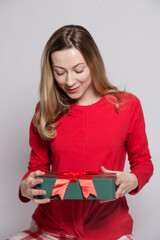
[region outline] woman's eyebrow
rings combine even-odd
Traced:
[[[79,63],[77,64],[71,68],[76,68],[78,66],[83,64],[84,65],[86,64],[84,63]],[[59,66],[56,65],[52,67],[57,68],[64,69],[66,68],[64,68],[60,66]]]

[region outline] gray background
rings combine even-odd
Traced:
[[[91,0],[20,0],[0,0],[0,115],[0,155],[1,159],[0,178],[0,239],[4,239],[28,227],[31,215],[36,206],[31,202],[25,205],[19,201],[17,195],[19,183],[27,168],[29,158],[30,150],[28,143],[29,134],[29,125],[34,112],[35,106],[38,100],[38,91],[40,75],[40,60],[43,47],[50,36],[55,30],[63,25],[70,24],[79,24],[84,26],[90,31],[98,45],[103,57],[106,67],[107,74],[110,81],[121,89],[125,88],[139,97],[141,101],[146,121],[146,128],[153,162],[155,169],[154,175],[148,185],[136,196],[127,196],[130,208],[130,212],[134,219],[134,234],[136,240],[160,240],[159,216],[160,212],[160,185],[159,170],[160,172],[159,138],[160,128],[159,130],[160,116],[159,110],[160,64],[160,1],[153,0],[149,1],[135,0],[101,0],[97,1]]]

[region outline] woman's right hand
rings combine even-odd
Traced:
[[[40,178],[36,179],[36,177],[41,176],[42,176],[46,173],[45,172],[38,171],[32,172],[26,179],[21,182],[20,188],[22,196],[26,197],[26,198],[30,199],[36,204],[42,204],[49,203],[50,201],[50,199],[36,199],[35,196],[40,195],[45,195],[46,193],[46,191],[45,190],[41,190],[35,189],[35,186],[39,184],[43,183],[43,179]]]

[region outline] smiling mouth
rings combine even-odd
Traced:
[[[79,87],[78,85],[78,87],[70,89],[69,88],[65,89],[68,91],[66,92],[73,93],[74,93],[78,91]]]

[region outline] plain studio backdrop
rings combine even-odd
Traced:
[[[36,206],[31,202],[27,204],[21,203],[18,198],[18,188],[22,177],[26,171],[29,159],[30,149],[28,142],[29,138],[29,126],[38,98],[38,91],[40,76],[40,60],[43,48],[50,35],[58,28],[67,24],[78,24],[87,28],[93,36],[101,52],[105,63],[107,75],[110,81],[121,89],[125,87],[127,91],[134,93],[141,101],[146,122],[146,127],[153,164],[155,169],[154,174],[149,183],[142,190],[138,195],[134,196],[127,195],[128,203],[130,207],[130,212],[134,220],[134,228],[133,232],[136,240],[160,240],[160,234],[159,220],[160,210],[160,167],[159,140],[160,130],[159,125],[160,121],[159,104],[160,72],[160,1],[153,0],[147,1],[139,0],[78,0],[0,0],[0,115],[1,126],[0,137],[0,156],[1,160],[0,177],[0,239],[5,239],[28,227],[33,211]],[[128,170],[128,164],[126,164],[126,170]]]

